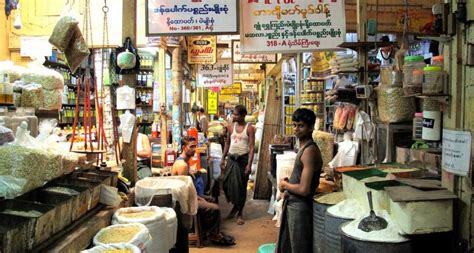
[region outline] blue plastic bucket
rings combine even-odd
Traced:
[[[270,244],[266,244],[259,246],[258,251],[258,253],[273,253],[275,252],[276,244],[274,243],[268,243]]]

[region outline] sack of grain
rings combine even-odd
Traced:
[[[68,46],[65,50],[65,55],[69,66],[72,73],[76,72],[77,68],[80,66],[84,59],[88,57],[90,53],[89,49],[79,28],[77,27],[78,28],[74,29],[74,34]]]
[[[133,223],[129,224],[119,224],[110,226],[102,229],[94,236],[93,241],[94,246],[104,246],[109,244],[120,243],[129,243],[134,245],[138,247],[142,252],[146,252],[150,253],[153,252],[151,246],[152,242],[152,238],[147,227],[145,225],[138,223]]]
[[[169,227],[168,224],[169,221],[166,218],[165,208],[158,207],[154,206],[147,206],[145,207],[140,207],[122,208],[117,211],[114,215],[112,219],[112,224],[120,224],[141,223],[147,227],[153,239],[151,247],[152,252],[168,252],[177,241],[169,241],[168,234],[172,233],[178,228]],[[177,221],[173,224],[177,226]]]
[[[141,253],[140,249],[136,246],[132,244],[128,243],[115,243],[117,244],[112,244],[97,246],[90,249],[81,251],[81,253]]]
[[[388,123],[395,123],[399,122],[410,121],[413,119],[416,108],[415,101],[413,97],[405,97],[405,95],[402,87],[389,87],[382,85],[376,88],[379,118],[381,122]]]
[[[33,83],[40,84],[43,88],[48,90],[63,89],[64,87],[64,78],[60,73],[56,71],[42,66],[38,66],[32,63],[29,68],[24,72],[21,79],[24,84],[29,84]]]

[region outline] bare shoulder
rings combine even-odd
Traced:
[[[321,155],[320,151],[317,145],[309,145],[304,151],[302,155],[302,159],[306,159],[309,161],[313,161],[318,159],[322,156]]]
[[[182,160],[179,160],[175,161],[172,167],[172,174],[175,175],[187,175],[187,172],[188,166],[186,162]]]

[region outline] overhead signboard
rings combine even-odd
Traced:
[[[336,49],[338,45],[344,42],[346,27],[345,21],[344,0],[325,0],[315,1],[309,0],[289,1],[276,1],[242,0],[242,27],[241,31],[242,53],[246,54],[253,53],[297,52],[320,50]]]
[[[239,97],[235,95],[221,95],[223,94],[219,95],[219,103],[239,104]]]
[[[277,55],[275,54],[242,54],[241,49],[241,44],[239,40],[232,40],[232,63],[276,63],[277,61]]]
[[[218,108],[218,95],[217,93],[210,90],[208,90],[207,99],[208,97],[207,106],[207,110],[208,114],[217,114]]]
[[[216,36],[188,36],[188,64],[215,64],[217,60],[217,49]]]
[[[197,87],[221,87],[228,86],[233,84],[233,68],[230,59],[219,59],[216,64],[198,65],[197,71],[198,73],[198,78]]]
[[[229,86],[223,87],[220,92],[221,95],[236,95],[241,94],[242,88],[241,83],[239,82],[235,82],[233,85]]]
[[[442,146],[442,169],[449,172],[459,175],[463,176],[467,176],[469,174],[471,162],[471,147],[472,137],[470,131],[459,131],[443,129]]]
[[[254,92],[254,93],[258,91],[258,81],[249,81],[243,80],[239,82],[243,83],[242,84],[242,92]]]
[[[157,35],[175,35],[228,34],[238,33],[239,29],[239,0],[146,0],[146,36]]]

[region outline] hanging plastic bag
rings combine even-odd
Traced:
[[[103,184],[101,186],[101,190],[99,202],[106,205],[116,207],[121,203],[121,198],[119,194],[118,193],[118,189],[115,187],[107,186]]]
[[[120,123],[121,121],[119,128],[122,134],[122,138],[124,143],[130,143],[133,133],[133,129],[135,125],[135,123],[136,117],[127,110],[124,114],[120,116]]]
[[[370,117],[366,112],[360,111],[357,113],[356,120],[356,125],[354,131],[355,132],[354,139],[357,140],[365,140],[370,141],[372,137],[372,134],[374,130],[373,128],[373,124],[371,122]]]
[[[119,243],[115,244],[110,244],[98,246],[94,247],[90,249],[81,251],[81,253],[96,253],[115,252],[120,252],[137,253],[141,253],[141,250],[136,246],[132,244],[128,243]]]
[[[70,70],[74,73],[84,60],[85,59],[89,56],[90,52],[82,34],[79,28],[77,27],[71,40],[69,45],[68,46],[65,50],[66,59],[67,59]]]
[[[134,245],[138,247],[142,252],[146,252],[150,253],[153,252],[151,247],[152,243],[152,238],[147,227],[145,225],[138,223],[133,223],[129,224],[119,224],[110,226],[102,229],[94,236],[93,240],[93,244],[97,246],[104,246],[109,244],[118,243],[129,243]]]
[[[75,31],[78,27],[79,22],[77,20],[74,16],[67,15],[60,18],[56,24],[50,37],[49,42],[60,50],[64,52],[67,47],[74,36]]]
[[[133,45],[133,43],[130,37],[127,37],[124,42],[123,46],[119,47],[112,51],[111,55],[111,59],[114,64],[116,74],[137,74],[140,69],[140,58],[137,50]],[[132,58],[132,53],[135,59],[134,61]]]
[[[62,107],[62,100],[63,90],[59,89],[55,90],[49,90],[43,89],[43,95],[44,99],[43,104],[43,108],[47,110],[60,110]]]
[[[338,146],[338,152],[329,164],[330,169],[331,168],[335,168],[345,166],[352,166],[356,164],[356,162],[358,151],[358,143],[351,140],[351,134],[349,133],[345,133],[344,136],[344,141],[339,143]]]
[[[117,102],[116,104],[117,110],[133,110],[136,108],[135,97],[135,89],[128,86],[129,85],[124,85],[124,86],[117,88],[116,92]]]

